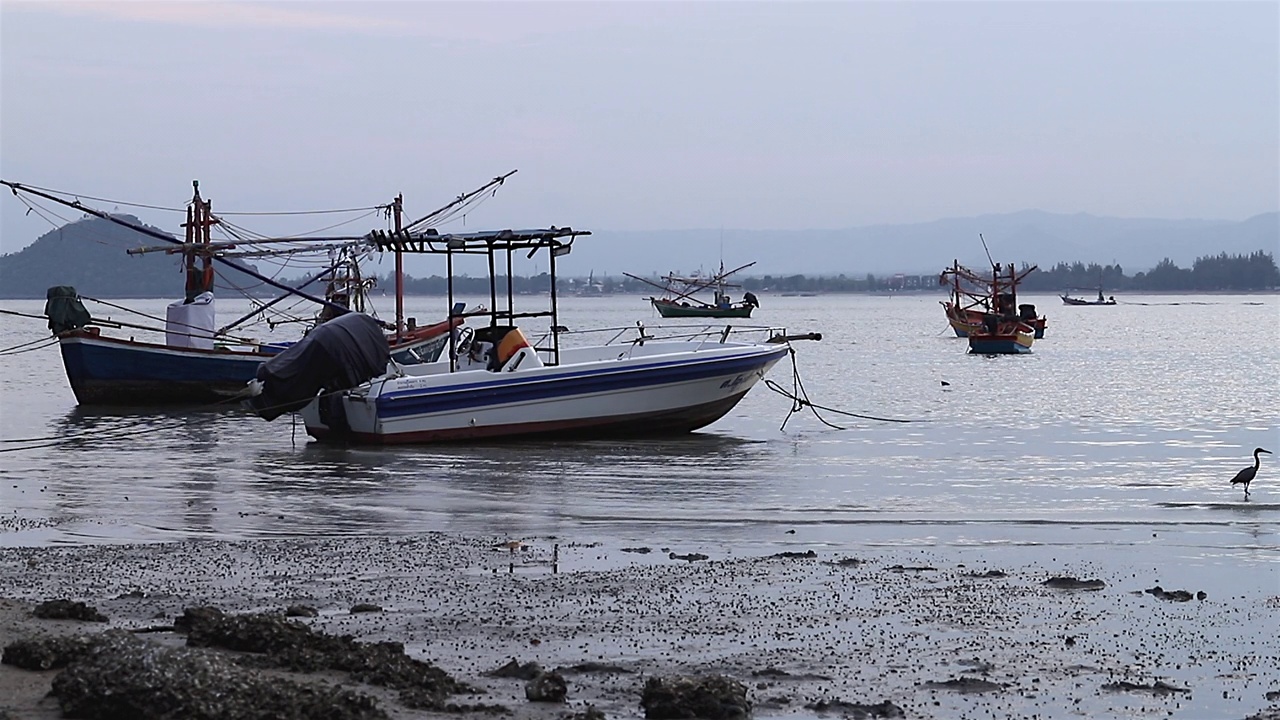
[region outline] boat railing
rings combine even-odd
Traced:
[[[648,325],[638,322],[632,325],[572,330],[563,327],[558,329],[559,336],[600,336],[611,333],[610,337],[601,344],[607,346],[618,344],[642,345],[646,342],[657,341],[701,341],[699,346],[711,343],[721,344],[727,342],[730,336],[759,336],[765,340],[785,334],[787,329],[778,326],[756,325],[744,326],[709,324],[667,325]],[[550,331],[540,337],[534,345],[540,345],[550,336]]]

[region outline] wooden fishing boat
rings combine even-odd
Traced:
[[[385,372],[368,328],[311,337],[261,367],[249,407],[267,420],[289,411],[299,411],[309,435],[319,440],[371,444],[419,443],[528,436],[578,438],[686,433],[708,425],[729,412],[768,371],[790,352],[793,338],[778,330],[756,342],[730,340],[732,328],[668,338],[653,337],[638,323],[635,336],[618,341],[625,329],[603,344],[561,348],[560,337],[568,331],[557,321],[556,258],[570,252],[575,239],[590,232],[556,228],[442,235],[406,232],[377,236],[379,248],[446,255],[452,303],[454,255],[487,254],[494,310],[487,311],[490,324],[451,336],[447,357],[437,362],[401,367]],[[512,253],[532,254],[547,251],[551,286],[545,310],[516,309],[510,285],[492,269],[510,266]],[[524,334],[540,317],[550,324],[536,333]],[[505,305],[500,305],[502,285],[507,288]],[[361,318],[339,319],[356,326]]]
[[[948,323],[957,337],[969,337],[971,333],[982,331],[984,318],[992,314],[1005,320],[1013,316],[1031,327],[1035,339],[1043,338],[1047,324],[1046,317],[1038,315],[1034,304],[1019,304],[1017,300],[1017,286],[1027,275],[1036,270],[1036,266],[1030,266],[1017,273],[1012,262],[1005,265],[993,263],[990,277],[980,274],[953,261],[953,266],[944,270],[939,277],[939,284],[951,286],[951,297],[946,301],[941,301]]]
[[[726,272],[722,262],[719,272],[708,276],[681,276],[673,273],[660,277],[661,283],[627,273],[625,275],[665,291],[662,297],[648,297],[655,310],[664,318],[750,318],[753,310],[760,306],[757,297],[751,292],[744,293],[743,299],[734,303],[729,295],[727,289],[741,286],[728,282],[728,277],[755,264],[754,262]],[[713,302],[707,302],[697,299],[696,294],[708,290],[714,291]]]
[[[45,310],[50,330],[57,336],[68,381],[79,404],[134,406],[211,404],[242,395],[260,365],[292,344],[288,342],[265,343],[231,334],[231,330],[282,299],[258,306],[254,312],[218,329],[215,323],[214,263],[226,264],[265,283],[318,304],[322,310],[312,322],[318,324],[351,312],[364,313],[364,296],[372,284],[358,273],[363,238],[327,238],[318,251],[331,253],[332,265],[293,288],[233,261],[236,244],[211,242],[210,229],[220,221],[211,212],[211,202],[200,197],[198,182],[188,208],[185,241],[90,207],[14,183],[0,181],[13,189],[64,204],[170,244],[162,247],[130,249],[131,254],[156,251],[181,252],[186,265],[186,297],[168,306],[163,330],[133,323],[94,319],[72,287],[49,288]],[[402,276],[397,262],[397,323],[383,327],[389,358],[402,365],[437,361],[454,329],[464,323],[460,308],[448,320],[421,327],[403,316]],[[164,333],[164,343],[103,335],[103,329],[127,329]],[[319,279],[328,281],[324,297],[313,296],[303,288]],[[398,197],[389,207],[399,227],[402,198]],[[274,241],[267,239],[237,243],[258,247]],[[244,250],[241,255],[296,251]]]
[[[1060,297],[1065,305],[1078,306],[1110,306],[1118,304],[1114,297],[1104,297],[1103,291],[1099,290],[1097,300],[1091,300],[1070,296],[1069,291],[1062,293]]]
[[[1076,306],[1112,306],[1118,304],[1113,296],[1105,296],[1103,290],[1103,269],[1099,267],[1099,281],[1097,287],[1097,298],[1092,300],[1079,297],[1072,297],[1069,289],[1065,291],[1059,296],[1065,305]]]

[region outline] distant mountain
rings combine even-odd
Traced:
[[[131,256],[126,252],[129,248],[163,245],[162,241],[101,218],[87,217],[44,234],[20,252],[0,256],[0,298],[44,298],[49,287],[59,285],[72,285],[83,295],[104,298],[183,298],[185,278],[181,256],[158,252]],[[215,287],[231,283],[238,287],[257,287],[260,281],[226,266],[218,266]],[[121,214],[119,218],[138,225],[144,225],[136,216]]]
[[[1267,213],[1242,221],[1131,219],[1025,211],[1016,213],[940,220],[926,223],[872,226],[839,230],[669,230],[648,232],[596,230],[594,235],[577,240],[572,253],[557,260],[560,277],[621,276],[624,271],[642,275],[717,267],[722,256],[727,269],[755,261],[741,276],[794,275],[934,274],[954,259],[976,268],[986,264],[979,233],[983,234],[994,259],[999,262],[1031,263],[1047,269],[1058,262],[1120,264],[1128,274],[1149,270],[1167,257],[1180,267],[1190,267],[1198,257],[1264,251],[1280,256],[1280,213]],[[84,295],[105,298],[138,297],[181,298],[184,286],[180,256],[157,253],[129,257],[126,248],[161,244],[153,238],[102,219],[87,218],[47,233],[20,252],[0,256],[0,297],[44,298],[48,286],[73,285]],[[420,278],[444,273],[444,264],[440,257],[406,256],[406,273]],[[221,286],[259,287],[255,279],[218,266]],[[140,224],[136,216],[119,216]]]
[[[756,260],[747,275],[933,273],[954,259],[980,267],[986,259],[978,234],[982,233],[995,261],[1037,264],[1044,268],[1061,261],[1122,265],[1128,273],[1150,269],[1166,257],[1186,268],[1198,257],[1221,253],[1244,254],[1260,250],[1273,253],[1280,251],[1280,213],[1267,213],[1242,221],[1133,219],[1027,211],[1017,213],[948,219],[916,224],[870,226],[838,230],[675,230],[646,232],[601,230],[575,244],[574,253],[560,262],[560,269],[567,274],[586,274],[589,269],[614,275],[629,272],[641,274],[717,267],[722,256],[727,268]]]

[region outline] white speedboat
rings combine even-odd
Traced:
[[[700,340],[632,342],[628,346],[608,345],[561,350],[559,365],[545,365],[527,344],[492,371],[482,355],[466,355],[461,366],[451,371],[448,361],[404,366],[350,390],[314,401],[300,411],[308,433],[319,440],[336,439],[360,443],[415,443],[510,436],[560,434],[574,437],[687,433],[712,423],[729,411],[789,350],[785,343],[718,342],[714,337]],[[514,345],[524,342],[520,329],[510,328],[503,339],[515,334]]]
[[[653,337],[639,324],[633,337],[620,341],[623,331],[599,346],[561,348],[561,337],[570,332],[558,324],[555,287],[555,257],[566,254],[581,230],[551,229],[445,235],[404,233],[370,236],[380,248],[398,251],[489,254],[490,268],[499,267],[493,255],[510,254],[548,248],[551,259],[549,312],[515,312],[510,289],[503,307],[498,289],[511,276],[491,277],[492,309],[487,327],[465,327],[451,334],[448,353],[439,362],[414,365],[388,364],[384,346],[374,343],[372,331],[356,328],[317,339],[328,347],[301,348],[260,367],[258,393],[251,406],[268,420],[284,410],[299,410],[309,434],[317,439],[368,444],[417,443],[503,437],[560,435],[573,437],[628,436],[686,433],[713,423],[731,409],[790,349],[789,338],[780,331],[758,328],[766,333],[760,342],[733,341],[734,330],[704,328],[668,338]],[[550,328],[532,344],[516,322],[549,317]]]

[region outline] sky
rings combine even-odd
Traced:
[[[4,2],[0,4],[0,178],[117,201],[181,208],[197,178],[215,213],[373,207],[403,192],[409,217],[418,217],[502,173],[519,170],[495,196],[446,228],[456,231],[554,225],[601,230],[842,228],[1032,210],[1125,217],[1243,219],[1280,208],[1280,2],[283,2]],[[0,253],[16,252],[52,227],[7,192],[0,195]],[[271,234],[307,232],[341,221],[328,216],[251,217],[238,223]],[[176,230],[176,215],[97,202],[102,209],[130,209],[148,222]],[[357,215],[334,233],[383,227],[384,219]]]

